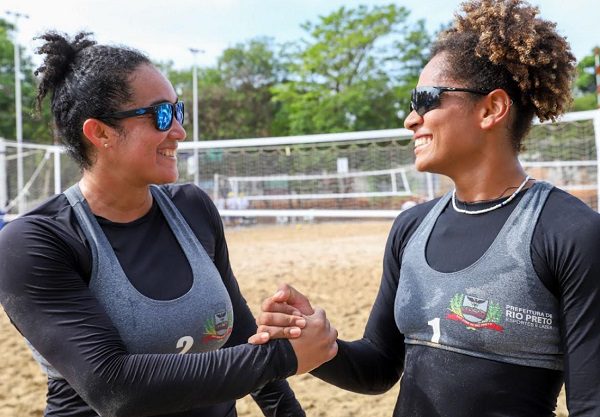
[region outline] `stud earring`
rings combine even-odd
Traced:
[[[109,144],[107,143],[105,143],[103,144],[104,148],[109,148]]]

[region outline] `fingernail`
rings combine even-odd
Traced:
[[[275,298],[279,298],[283,297],[284,293],[282,290],[278,290],[274,295]]]
[[[301,332],[301,329],[297,328],[291,328],[290,331],[290,335],[295,337],[300,336]]]
[[[297,319],[295,323],[297,327],[304,328],[306,325],[306,320],[303,318],[299,319]]]

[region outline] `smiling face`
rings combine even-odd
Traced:
[[[405,127],[413,131],[413,135],[415,147],[415,165],[417,170],[441,174],[452,177],[457,173],[473,167],[479,160],[478,156],[483,150],[483,141],[481,129],[478,120],[477,102],[472,101],[482,97],[463,92],[443,92],[441,96],[441,101],[440,105],[421,116],[414,111],[409,114],[404,123]],[[446,59],[443,53],[434,56],[424,68],[420,76],[417,87],[434,86],[471,88],[474,87],[451,79],[448,75]]]
[[[177,161],[176,152],[179,141],[185,140],[186,134],[182,126],[174,119],[171,128],[161,133],[154,125],[154,115],[145,115],[121,120],[122,135],[111,143],[111,152],[107,153],[109,175],[118,177],[120,181],[124,181],[133,186],[146,186],[150,184],[161,184],[175,182],[178,177]],[[177,96],[170,82],[155,68],[149,65],[142,65],[131,74],[130,81],[132,92],[131,102],[123,106],[122,110],[128,110],[146,107],[160,103],[169,102],[174,104],[177,100]]]

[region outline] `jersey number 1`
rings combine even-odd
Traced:
[[[428,325],[432,327],[433,329],[433,334],[431,340],[431,342],[435,343],[439,343],[440,337],[440,318],[438,317],[428,321]]]

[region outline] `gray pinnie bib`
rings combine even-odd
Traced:
[[[193,283],[189,291],[177,299],[169,300],[154,300],[143,295],[133,286],[125,274],[111,246],[81,192],[77,184],[64,191],[91,246],[93,266],[89,287],[112,321],[130,353],[169,353],[204,352],[218,349],[226,343],[232,330],[233,322],[233,311],[230,297],[214,264],[168,195],[159,186],[151,186],[151,192],[190,264],[193,274]],[[157,259],[156,262],[168,262],[168,259]]]
[[[418,344],[508,363],[559,370],[563,367],[558,318],[558,301],[541,282],[534,269],[530,256],[532,235],[542,208],[552,187],[549,183],[536,182],[523,196],[486,252],[476,261],[465,269],[451,273],[442,273],[431,268],[426,261],[426,245],[437,219],[450,200],[450,193],[445,195],[427,215],[405,247],[395,302],[395,321],[407,344]]]

